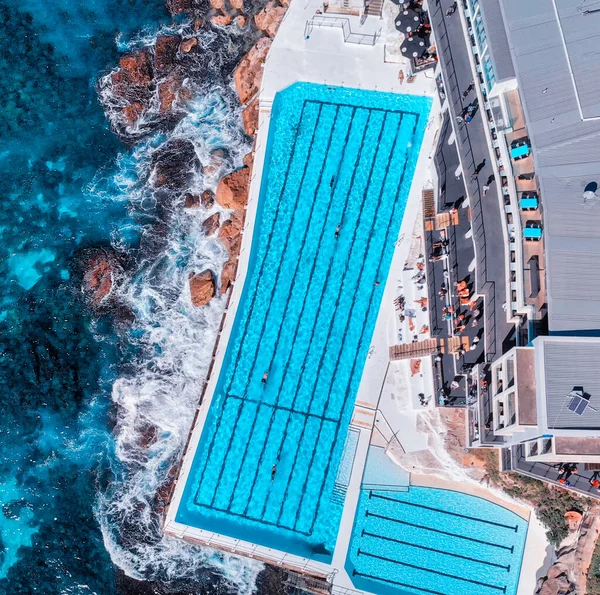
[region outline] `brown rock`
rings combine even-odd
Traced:
[[[210,208],[214,205],[215,201],[215,194],[212,190],[208,189],[203,191],[200,198],[202,204],[206,209]]]
[[[243,160],[243,164],[247,167],[251,169],[253,165],[254,154],[253,152],[249,152],[244,156]]]
[[[237,210],[232,214],[230,219],[224,223],[219,232],[219,238],[227,249],[230,255],[230,259],[236,259],[238,256],[240,251],[243,227],[243,210]]]
[[[193,0],[167,0],[167,7],[171,14],[175,15],[187,12],[191,12],[193,8]]]
[[[194,30],[197,31],[201,30],[205,25],[205,23],[204,19],[199,18],[195,20],[194,19],[193,26],[192,24]]]
[[[222,15],[218,15],[211,17],[211,21],[214,25],[219,26],[226,26],[232,23],[232,16],[229,14],[224,14]]]
[[[242,104],[246,104],[259,91],[262,79],[263,71],[263,66],[272,43],[271,39],[263,36],[241,61],[234,73],[234,80],[237,92]]]
[[[210,0],[210,6],[214,9],[218,11],[223,12],[225,11],[225,1],[223,0]]]
[[[207,176],[212,176],[216,174],[222,166],[226,163],[227,153],[224,149],[216,149],[210,152],[210,160],[208,164],[203,167],[203,174]]]
[[[202,228],[204,232],[207,236],[211,236],[213,234],[219,229],[220,221],[220,217],[219,213],[215,213],[206,219],[202,224]]]
[[[180,48],[181,52],[185,53],[189,53],[198,43],[198,39],[195,37],[191,37],[181,42]]]
[[[238,10],[244,12],[244,0],[230,0],[230,5],[232,9]]]
[[[183,101],[187,101],[193,98],[193,94],[192,90],[188,87],[183,85],[179,91],[178,96],[179,100]]]
[[[201,307],[209,303],[216,293],[216,289],[214,277],[212,271],[206,270],[199,274],[191,273],[189,277],[189,282],[192,304],[196,307]]]
[[[164,81],[158,86],[159,108],[161,113],[166,113],[172,110],[174,102],[178,99],[178,95],[181,88],[181,80],[177,75],[172,75]]]
[[[175,60],[181,40],[180,36],[168,36],[164,35],[158,37],[155,44],[154,55],[154,65],[155,69],[162,71],[170,69],[175,65]]]
[[[150,54],[148,50],[142,50],[136,54],[122,57],[119,62],[119,71],[113,74],[112,80],[117,86],[122,85],[126,87],[133,85],[137,86],[146,87],[152,83],[152,68]]]
[[[153,153],[152,158],[153,175],[151,181],[155,188],[164,187],[183,191],[189,187],[200,168],[200,163],[196,154],[194,144],[185,138],[176,138],[166,142]]]
[[[235,278],[236,273],[237,269],[237,261],[230,259],[223,267],[221,274],[220,293],[225,294],[232,284]]]
[[[201,202],[201,197],[198,195],[190,193],[186,193],[184,196],[184,208],[196,208],[200,206]]]
[[[248,20],[245,16],[241,15],[237,15],[234,20],[234,24],[240,29],[244,29],[248,22]]]
[[[139,442],[138,441],[139,446],[143,449],[147,449],[151,446],[157,441],[159,434],[158,428],[153,425],[148,425],[140,431]]]
[[[122,112],[126,119],[128,123],[134,123],[140,116],[144,110],[144,106],[139,102],[134,102],[123,108]]]
[[[113,285],[113,274],[114,276],[113,265],[109,257],[102,252],[91,257],[84,275],[83,284],[84,291],[89,294],[91,300],[96,306],[103,301],[110,295]]]
[[[256,27],[260,30],[266,32],[270,37],[274,37],[286,13],[286,9],[275,2],[275,0],[269,0],[263,10],[254,16],[254,18]]]
[[[259,103],[258,98],[254,98],[242,112],[242,119],[245,132],[249,136],[254,136],[255,133],[258,127],[259,111]]]
[[[550,567],[550,568],[547,576],[540,580],[541,585],[535,593],[539,595],[568,595],[573,593],[573,586],[568,577],[568,567],[563,564],[557,563]]]
[[[250,168],[245,166],[224,177],[219,182],[216,193],[216,201],[223,207],[229,209],[243,209],[247,203],[250,178]]]

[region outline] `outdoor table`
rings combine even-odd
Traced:
[[[524,157],[528,155],[530,151],[530,147],[526,144],[524,144],[519,146],[511,148],[511,157],[514,159],[518,159]]]

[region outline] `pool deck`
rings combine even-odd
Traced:
[[[418,74],[414,83],[399,85],[398,70],[410,71],[407,64],[386,63],[385,30],[374,46],[345,44],[341,29],[316,27],[305,37],[306,25],[321,5],[320,0],[292,0],[264,66],[264,76],[260,96],[259,126],[254,149],[254,164],[237,275],[230,298],[211,374],[208,380],[204,398],[198,411],[165,521],[164,533],[187,540],[315,576],[326,577],[333,581],[333,593],[358,592],[344,569],[369,447],[378,441],[377,429],[384,443],[396,436],[401,437],[402,447],[417,450],[427,449],[427,438],[416,429],[415,411],[404,411],[400,403],[394,400],[393,391],[398,377],[406,377],[408,362],[389,362],[389,346],[397,343],[398,328],[397,313],[393,305],[401,280],[406,278],[404,267],[410,249],[416,222],[420,219],[421,191],[434,185],[433,158],[441,121],[440,105],[432,72]],[[374,332],[356,400],[351,426],[360,433],[347,492],[336,546],[331,564],[325,564],[280,551],[178,523],[175,519],[220,373],[248,268],[269,129],[272,103],[277,92],[298,81],[433,97],[434,102],[423,141]],[[539,556],[527,552],[542,545],[538,539],[532,546],[528,537],[523,566],[531,576],[539,566]],[[369,16],[361,29],[370,34],[385,26],[384,20]],[[432,485],[444,487],[436,476],[413,476],[416,485]],[[420,379],[409,379],[407,392],[415,392],[415,381],[430,387],[433,379],[422,375]],[[532,583],[527,579],[525,588],[519,588],[519,595],[533,592]],[[359,17],[348,17],[353,31],[359,29]],[[494,501],[496,497],[486,490],[482,496]],[[466,483],[451,482],[455,490]],[[430,366],[424,365],[424,375],[430,375]],[[408,398],[414,402],[414,394]]]

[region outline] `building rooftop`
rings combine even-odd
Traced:
[[[583,14],[580,0],[562,0],[557,13],[553,0],[501,0],[510,49],[519,84],[519,89],[527,119],[527,126],[534,151],[536,170],[544,208],[544,234],[546,243],[549,322],[550,331],[600,330],[600,260],[597,256],[600,245],[600,200],[584,202],[583,191],[590,182],[600,182],[600,120],[588,119],[600,116],[600,63],[597,58],[600,51],[600,13]]]
[[[598,362],[600,362],[600,341],[595,339],[540,337],[535,340],[536,352],[536,376],[544,382],[538,382],[538,405],[540,398],[545,400],[548,429],[600,429],[600,376],[598,372]],[[580,386],[590,404],[581,408],[578,412],[573,410],[571,393]]]
[[[519,425],[537,425],[536,385],[535,378],[535,353],[533,349],[527,348],[517,348],[517,356],[516,360],[517,372],[518,414],[518,421]]]
[[[485,24],[485,28],[488,40],[489,51],[494,67],[495,77],[497,81],[501,81],[511,79],[515,77],[515,72],[510,53],[500,5],[500,0],[479,0],[480,7]]]

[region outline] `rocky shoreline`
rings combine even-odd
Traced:
[[[174,17],[183,15],[189,18],[188,34],[159,35],[153,45],[121,57],[118,67],[101,81],[99,89],[107,109],[115,132],[126,142],[135,142],[150,131],[172,129],[189,111],[196,87],[193,78],[199,74],[198,63],[210,58],[202,47],[202,34],[209,30],[230,27],[236,28],[249,37],[257,39],[235,67],[232,77],[239,102],[242,107],[241,118],[246,137],[254,138],[258,127],[258,94],[262,80],[263,67],[274,36],[285,14],[288,0],[271,0],[264,6],[249,5],[247,10],[243,0],[210,0],[209,8],[193,0],[167,0],[167,6]],[[252,152],[247,154],[241,167],[234,169],[225,151],[217,149],[211,153],[209,163],[201,164],[191,142],[177,138],[163,144],[154,154],[149,179],[159,202],[162,194],[179,193],[176,208],[202,209],[207,215],[201,226],[207,236],[217,235],[230,256],[220,271],[206,270],[190,272],[188,282],[192,305],[202,308],[218,295],[225,295],[232,285],[236,275],[252,169]],[[110,306],[116,295],[111,264],[115,259],[93,257],[88,260],[83,282],[83,291],[93,306]],[[214,190],[206,189],[200,195],[189,191],[190,181],[200,176],[213,178],[222,174]]]
[[[82,296],[97,314],[110,314],[116,322],[135,323],[134,315],[128,308],[129,279],[137,273],[140,262],[152,263],[168,250],[169,230],[183,221],[195,233],[211,239],[209,245],[210,258],[192,258],[187,262],[201,262],[200,266],[182,264],[184,275],[176,287],[169,287],[167,300],[183,298],[183,307],[201,311],[214,300],[223,300],[219,307],[228,302],[237,271],[253,164],[253,147],[258,126],[259,98],[264,64],[274,36],[287,8],[277,1],[237,0],[166,0],[175,24],[165,29],[170,33],[158,35],[152,44],[136,48],[121,58],[117,67],[99,80],[98,91],[102,105],[114,131],[126,145],[151,147],[137,172],[137,182],[151,207],[141,214],[144,225],[135,259],[119,252],[117,247],[103,247],[85,250],[80,255]],[[185,127],[182,133],[180,124],[193,115],[199,100],[215,90],[223,102],[219,109],[239,112],[239,128],[223,138],[234,139],[235,144],[221,140],[207,146]],[[153,520],[153,527],[158,528],[171,497],[185,444],[185,438],[165,461],[154,491],[145,503]],[[141,417],[133,425],[134,436],[127,445],[136,460],[146,460],[150,448],[156,449],[161,433],[155,422],[149,423]],[[251,149],[243,158],[240,146]]]

